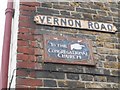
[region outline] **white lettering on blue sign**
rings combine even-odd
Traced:
[[[65,41],[61,40],[49,40],[47,43],[47,52],[50,57],[54,57],[63,59],[72,60],[89,60],[89,57],[90,53],[89,49],[85,43],[78,42],[74,41],[64,40]]]

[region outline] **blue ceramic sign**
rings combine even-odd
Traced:
[[[82,64],[91,65],[95,65],[93,58],[92,47],[91,43],[93,42],[87,39],[76,38],[70,37],[64,36],[66,37],[60,36],[48,35],[44,35],[44,53],[45,51],[44,58],[44,62],[60,63],[69,64]]]
[[[60,60],[60,58],[63,59],[70,61],[73,60],[89,60],[90,53],[89,49],[87,45],[88,44],[83,42],[77,41],[63,40],[50,40],[48,41],[47,42],[47,48],[46,46],[47,50],[47,53],[49,57],[59,58]]]

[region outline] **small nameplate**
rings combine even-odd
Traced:
[[[64,63],[75,64],[85,64],[94,65],[94,63],[92,53],[91,41],[85,39],[75,38],[70,37],[54,36],[44,35],[44,41],[45,49],[44,47],[45,53],[45,61],[48,62]]]
[[[76,19],[68,18],[58,17],[43,15],[36,15],[34,18],[34,20],[36,23],[37,24],[49,25],[54,26],[68,27],[75,28],[84,29],[93,30],[100,31],[109,32],[113,32],[117,31],[116,27],[112,24],[108,23],[97,22],[87,21]]]

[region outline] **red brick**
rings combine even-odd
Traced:
[[[28,79],[17,78],[17,80],[16,84],[19,85],[34,86],[42,86],[43,85],[42,80],[34,79],[30,79],[26,78]]]
[[[34,62],[30,63],[32,62],[18,62],[17,65],[18,68],[25,68],[34,69],[35,67],[35,63]]]
[[[23,47],[18,47],[17,51],[20,53],[31,54],[33,55],[34,53],[34,49],[33,48]]]
[[[33,62],[18,62],[17,65],[18,68],[24,68],[31,69],[42,70],[42,68],[41,64]]]
[[[19,24],[20,29],[21,28],[25,27],[23,28],[35,28],[36,23],[35,25],[34,22],[30,21],[28,21],[24,22],[26,21],[20,21]]]
[[[18,34],[18,39],[28,40],[28,36],[30,35],[26,34]]]
[[[29,29],[25,28],[20,28],[19,31],[21,33],[28,33],[29,31]]]
[[[33,71],[29,72],[26,70],[17,70],[16,73],[17,77],[18,76],[30,77],[35,78],[36,76],[36,71]]]
[[[18,60],[29,61],[36,61],[36,56],[32,55],[21,54],[17,54],[17,58]]]
[[[26,11],[20,10],[20,15],[31,16],[32,12],[30,11]]]
[[[20,2],[21,5],[26,5],[34,7],[35,6],[40,6],[40,3],[36,2],[28,2],[30,3],[26,2]]]
[[[22,27],[30,27],[30,22],[26,21],[28,22],[19,22],[19,26]]]
[[[35,11],[37,9],[34,7],[22,5],[20,5],[20,10],[24,10],[31,11]]]
[[[36,40],[41,41],[43,38],[43,36],[41,35],[37,35],[33,38]]]
[[[28,59],[31,61],[36,61],[36,56],[32,55],[29,55]]]
[[[38,45],[36,41],[31,41],[30,45],[33,47],[38,47]]]
[[[35,78],[36,76],[36,72],[34,71],[32,72],[30,72],[29,77]]]
[[[16,89],[14,90],[25,90],[30,89],[30,87],[23,85],[16,85]]]
[[[23,60],[28,61],[31,60],[29,61],[34,61],[34,59],[36,59],[34,55],[29,55],[21,54],[17,54],[17,59],[19,60]]]
[[[35,69],[38,70],[43,70],[42,65],[43,64],[36,63],[35,65]]]
[[[23,76],[28,77],[29,73],[26,71],[21,70],[17,70],[16,73],[17,76]]]
[[[18,34],[18,39],[23,40],[34,40],[34,39],[33,35],[25,34]]]
[[[26,41],[18,40],[18,46],[28,46],[29,45],[28,41]]]
[[[21,16],[20,14],[19,19],[21,21],[29,21],[29,17],[27,16]]]
[[[31,35],[32,33],[33,35],[35,30],[31,29],[30,31]]]
[[[43,55],[43,50],[39,48],[35,48],[34,51],[35,53],[33,54],[38,55]]]

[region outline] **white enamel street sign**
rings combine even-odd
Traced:
[[[116,32],[117,30],[117,29],[113,24],[107,23],[98,22],[88,21],[76,19],[71,18],[59,17],[54,16],[42,15],[36,15],[34,18],[34,20],[36,23],[37,24],[49,25],[54,26],[66,27],[75,28],[83,29],[92,30],[100,31],[107,32]]]

